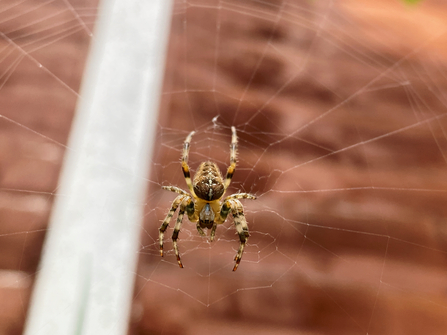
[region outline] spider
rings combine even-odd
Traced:
[[[186,210],[189,221],[196,223],[196,227],[200,236],[206,236],[204,228],[211,229],[210,236],[210,241],[214,240],[216,229],[218,225],[224,223],[230,211],[233,217],[236,230],[240,240],[240,245],[237,253],[234,259],[235,263],[232,271],[236,271],[241,260],[242,255],[249,236],[248,226],[244,215],[242,203],[238,199],[256,199],[256,196],[246,193],[238,193],[228,196],[221,201],[230,183],[234,173],[236,165],[237,143],[237,136],[235,127],[231,127],[232,135],[230,147],[230,165],[227,170],[226,178],[223,180],[220,170],[214,162],[206,161],[201,163],[196,173],[192,183],[188,163],[188,159],[191,139],[195,132],[191,132],[186,138],[183,146],[182,159],[181,158],[182,169],[190,194],[180,188],[173,186],[163,186],[162,188],[179,194],[173,202],[171,208],[159,229],[160,254],[163,256],[163,244],[164,234],[175,211],[180,206],[179,212],[172,236],[173,246],[179,266],[183,268],[178,248],[177,242],[183,217]]]

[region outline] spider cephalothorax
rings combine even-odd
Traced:
[[[235,225],[240,241],[240,246],[234,260],[236,261],[232,271],[235,271],[240,263],[243,252],[249,236],[248,227],[243,211],[243,207],[241,203],[238,199],[256,199],[256,197],[247,193],[238,193],[228,196],[221,201],[224,194],[230,183],[235,170],[236,164],[237,138],[236,129],[232,126],[232,140],[230,146],[230,165],[228,168],[225,180],[223,179],[220,171],[215,163],[208,161],[201,163],[196,173],[192,183],[188,163],[189,147],[194,131],[188,135],[184,143],[182,158],[182,169],[190,194],[183,190],[173,186],[165,186],[162,188],[179,194],[173,202],[171,208],[161,226],[159,230],[160,253],[163,257],[163,242],[164,234],[175,211],[180,206],[179,212],[172,237],[174,249],[179,266],[183,268],[177,244],[178,237],[184,213],[186,211],[189,221],[197,223],[196,227],[200,235],[205,236],[204,228],[211,229],[210,240],[214,240],[217,225],[224,223],[230,211],[233,216]]]

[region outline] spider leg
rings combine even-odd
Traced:
[[[195,203],[187,193],[182,190],[175,187],[172,187],[174,192],[178,193],[183,192],[185,193],[180,193],[188,196],[188,198],[185,202],[185,210],[187,214],[189,221],[193,223],[197,222],[196,226],[198,231],[200,235],[204,236],[206,235],[202,228],[200,226],[198,222],[198,214],[195,210]],[[168,189],[168,186],[163,188]]]
[[[177,187],[173,186],[162,186],[162,189],[177,193],[183,195],[189,196],[189,194],[183,190]]]
[[[197,222],[196,226],[197,230],[201,236],[204,236],[202,237],[206,236],[205,232],[203,230],[200,226],[199,222]]]
[[[237,138],[236,129],[233,125],[233,127],[231,127],[232,133],[232,138],[230,146],[230,166],[228,167],[224,186],[226,190],[227,189],[231,182],[231,180],[235,171],[236,166],[237,150]]]
[[[238,199],[248,199],[255,200],[256,196],[246,193],[237,193],[229,196],[224,199],[222,205],[218,218],[216,219],[216,223],[218,224],[222,224],[226,219],[231,209],[231,201],[229,200]],[[242,204],[239,205],[242,206]]]
[[[232,199],[228,201],[231,205],[231,210],[234,220],[235,227],[240,239],[240,246],[236,255],[234,259],[235,263],[233,271],[236,271],[241,260],[243,252],[249,236],[248,226],[243,211],[243,207],[240,201],[236,199]]]
[[[188,195],[188,199],[186,200],[185,201],[185,208],[189,221],[193,223],[198,221],[199,214],[195,211],[195,204],[192,198]]]
[[[217,223],[214,223],[211,229],[210,238],[211,243],[213,241],[214,241],[216,229],[217,229]]]
[[[231,195],[227,197],[226,197],[224,201],[226,201],[232,199],[248,199],[255,200],[256,198],[257,197],[253,195],[248,193],[236,193]]]
[[[215,221],[216,224],[223,224],[225,221],[231,209],[231,205],[230,201],[226,198],[225,198],[222,204],[221,209],[218,216]]]
[[[185,179],[187,185],[192,195],[195,196],[191,179],[190,171],[188,163],[189,153],[189,151],[191,139],[195,132],[193,130],[187,137],[183,145],[182,160],[182,169]]]
[[[181,261],[177,243],[179,233],[182,222],[182,221],[186,207],[186,202],[184,201],[183,200],[180,206],[179,213],[177,219],[172,236],[173,245],[176,257],[180,268],[184,268]]]
[[[185,198],[185,196],[184,195],[180,195],[175,198],[169,211],[165,219],[161,225],[159,229],[159,238],[160,250],[160,254],[163,258],[163,245],[164,233],[166,230],[168,226],[171,219],[179,205]]]

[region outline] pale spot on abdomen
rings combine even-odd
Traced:
[[[224,185],[221,173],[216,164],[212,162],[208,161],[200,164],[200,165],[194,177],[193,184],[194,191],[196,195],[200,198],[204,200],[211,201],[219,199],[223,195],[224,191]]]

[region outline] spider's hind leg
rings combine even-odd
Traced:
[[[182,201],[180,206],[179,213],[177,219],[172,236],[173,245],[175,254],[180,268],[183,268],[183,265],[181,261],[177,243],[178,237],[180,230],[181,225],[185,210],[186,210],[186,201]]]
[[[164,233],[168,227],[169,224],[171,219],[179,205],[185,198],[186,196],[182,194],[175,198],[169,211],[166,217],[161,225],[159,229],[159,236],[160,254],[163,258],[163,245]]]
[[[232,271],[236,271],[240,263],[249,235],[248,227],[243,210],[243,207],[240,201],[236,199],[227,200],[230,204],[236,230],[240,240],[240,245],[237,253],[234,259],[235,260],[235,264]]]

